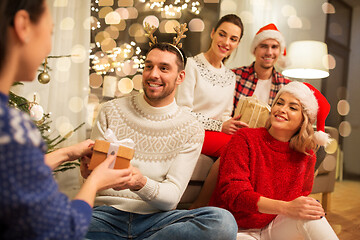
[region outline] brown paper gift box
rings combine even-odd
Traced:
[[[254,96],[252,97],[247,97],[240,99],[236,108],[234,114],[235,117],[241,115],[240,121],[244,122],[248,124],[250,128],[253,128],[264,127],[267,119],[268,119],[270,111],[270,108],[268,104],[264,103],[259,100]]]
[[[93,153],[90,162],[89,166],[89,170],[92,170],[107,158],[108,150],[110,146],[110,143],[106,141],[102,140],[95,140],[95,143]],[[128,148],[120,145],[119,150],[118,150],[114,167],[114,169],[121,169],[128,168],[130,164],[130,161],[133,157],[134,153],[134,149]]]

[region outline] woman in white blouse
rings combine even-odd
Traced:
[[[200,53],[194,57],[188,58],[187,64],[185,69],[186,73],[184,82],[179,87],[177,93],[176,100],[179,105],[188,107],[203,125],[205,130],[205,138],[202,150],[203,154],[215,157],[219,157],[223,147],[230,139],[232,134],[236,132],[238,128],[247,125],[236,118],[231,117],[233,109],[233,100],[236,78],[234,73],[229,68],[225,67],[223,63],[237,47],[243,34],[243,25],[241,19],[237,16],[233,14],[228,14],[221,18],[211,33],[211,47],[204,53]]]

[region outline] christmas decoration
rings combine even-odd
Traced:
[[[50,58],[58,58],[71,57],[74,55],[61,55],[57,56],[47,56],[49,57],[45,58],[45,61],[43,65],[43,69],[39,75],[38,76],[38,81],[43,84],[46,84],[50,82],[51,78],[48,72],[49,68],[47,64],[47,60]]]
[[[38,81],[43,84],[47,84],[50,80],[50,75],[48,74],[47,65],[47,58],[45,58],[44,69],[38,76]]]
[[[36,94],[34,94],[34,101],[29,103],[29,112],[31,119],[37,123],[41,123],[39,122],[42,121],[44,117],[44,111],[42,107],[36,101]]]

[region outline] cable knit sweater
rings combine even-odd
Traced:
[[[178,87],[176,100],[179,105],[188,107],[196,118],[203,124],[205,130],[217,131],[220,132],[222,127],[222,122],[231,118],[233,107],[233,100],[235,88],[236,77],[233,72],[222,64],[220,69],[214,67],[208,62],[203,53],[201,53],[192,58],[188,58],[185,70],[186,72],[184,82]]]
[[[105,103],[100,112],[91,135],[91,139],[104,139],[104,133],[108,127],[114,132],[118,140],[129,138],[135,142],[135,153],[131,163],[135,168],[136,166],[147,179],[146,185],[138,191],[123,190],[117,191],[110,189],[99,192],[95,204],[98,205],[110,205],[120,210],[134,213],[145,214],[175,209],[190,179],[201,150],[204,136],[204,131],[201,125],[190,113],[186,108],[180,107],[174,102],[164,107],[156,108],[149,105],[145,100],[143,94],[117,99]]]
[[[308,196],[311,192],[314,175],[314,167],[316,159],[315,155],[312,151],[307,155],[291,149],[288,142],[281,142],[273,138],[265,128],[245,128],[239,130],[233,137],[222,154],[221,158],[218,181],[210,202],[210,205],[216,206],[227,209],[232,213],[237,221],[239,228],[262,228],[269,224],[277,215],[265,214],[258,212],[257,202],[261,196],[278,200],[290,201],[300,196]]]

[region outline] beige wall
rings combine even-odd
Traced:
[[[348,82],[347,86],[348,90],[348,100],[350,104],[350,111],[348,116],[346,116],[345,120],[350,122],[352,129],[350,136],[344,138],[343,147],[344,165],[344,169],[348,172],[353,174],[360,175],[360,153],[359,149],[360,143],[360,77],[360,70],[359,66],[360,60],[360,45],[359,47],[360,39],[360,6],[356,6],[353,10],[352,30],[351,47]]]

